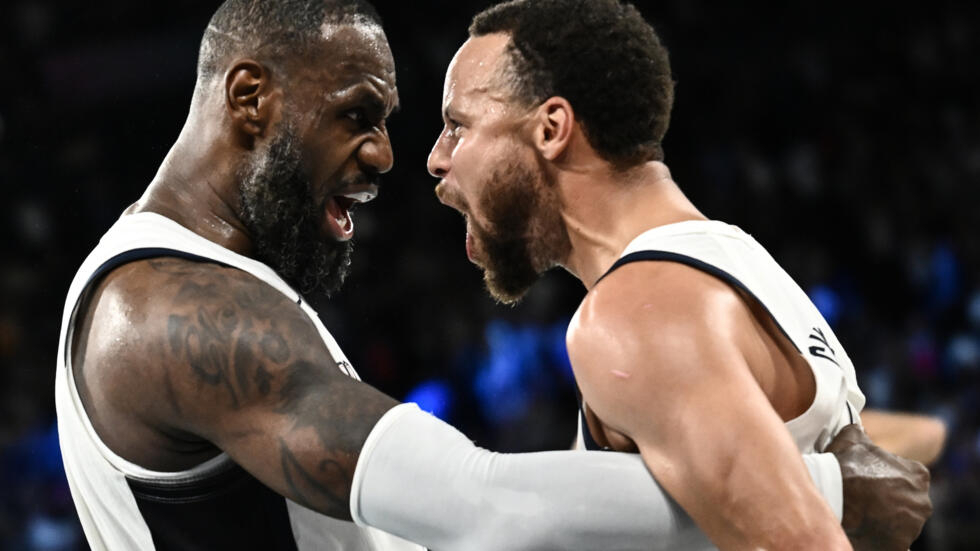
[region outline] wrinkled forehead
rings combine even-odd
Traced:
[[[469,38],[457,52],[448,68],[444,88],[444,105],[478,96],[487,96],[492,99],[503,100],[506,96],[502,81],[503,72],[507,61],[506,50],[510,40],[508,35],[500,33]]]
[[[397,102],[395,63],[386,37],[380,26],[367,20],[336,23],[325,23],[321,28],[323,39],[323,46],[304,72],[304,78],[321,83],[326,97],[363,82],[387,96],[392,96],[392,101]]]
[[[320,27],[326,49],[335,57],[353,63],[375,66],[381,71],[389,73],[394,78],[395,67],[392,53],[384,31],[379,25],[368,20],[349,23],[325,23]]]

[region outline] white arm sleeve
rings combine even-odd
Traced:
[[[560,451],[519,454],[498,454],[477,447],[461,432],[410,404],[401,404],[384,415],[367,438],[356,467],[351,494],[351,513],[356,524],[371,526],[434,549],[450,551],[546,549],[589,550],[713,549],[710,543],[683,510],[658,485],[637,454],[605,452]],[[841,494],[839,465],[829,453],[830,460],[806,460],[817,485],[834,485],[832,496]]]
[[[839,462],[833,454],[829,453],[806,454],[802,456],[815,485],[830,506],[838,520],[842,520],[843,506],[843,497],[842,476]]]

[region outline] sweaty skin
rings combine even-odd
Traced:
[[[211,263],[165,257],[129,263],[108,273],[81,303],[72,354],[73,373],[86,411],[100,437],[118,456],[149,469],[172,472],[198,465],[223,451],[271,489],[307,507],[336,518],[350,519],[349,500],[352,476],[361,446],[378,419],[398,402],[342,373],[301,307],[267,284],[242,271]],[[364,185],[348,186],[343,182],[359,182],[390,170],[393,160],[384,120],[398,104],[393,60],[383,33],[378,26],[357,24],[325,28],[324,52],[343,51],[344,55],[325,55],[299,70],[291,83],[265,64],[244,56],[230,61],[225,76],[198,86],[186,126],[144,196],[127,212],[152,212],[164,215],[227,249],[250,257],[254,241],[238,216],[239,171],[257,148],[279,130],[287,113],[302,113],[293,121],[305,161],[303,166],[316,204],[332,204],[334,195],[373,191]],[[347,239],[350,230],[342,224],[325,224],[319,239]]]
[[[678,264],[651,262],[626,265],[591,289],[569,328],[568,343],[571,361],[589,411],[587,421],[598,443],[623,451],[638,450],[657,479],[719,547],[726,549],[761,548],[781,549],[850,548],[837,520],[808,477],[798,450],[782,423],[802,413],[813,399],[815,385],[807,367],[783,337],[765,329],[746,302],[727,285],[702,272]],[[645,309],[635,305],[654,300],[661,308]],[[631,378],[617,377],[614,372],[631,369]]]
[[[815,382],[809,368],[758,305],[713,277],[675,263],[647,262],[627,265],[594,286],[630,241],[648,228],[689,220],[706,220],[675,185],[665,164],[650,161],[624,171],[611,166],[592,149],[570,103],[562,97],[547,98],[530,110],[509,98],[501,67],[510,38],[506,33],[471,37],[458,51],[447,72],[443,103],[444,127],[429,157],[429,172],[441,180],[435,191],[440,200],[466,216],[470,258],[488,271],[485,246],[470,228],[493,227],[486,198],[499,183],[485,176],[501,165],[534,166],[559,197],[560,223],[544,234],[564,237],[545,249],[541,233],[529,233],[524,244],[537,261],[536,270],[561,265],[583,282],[590,291],[570,326],[567,345],[593,436],[616,450],[640,452],[653,475],[721,549],[851,549],[838,520],[811,482],[797,448],[783,423],[805,411],[814,398]],[[547,224],[549,217],[541,216],[533,222]],[[915,534],[922,525],[913,521]]]

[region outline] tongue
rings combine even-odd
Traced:
[[[353,220],[348,209],[343,207],[336,198],[332,198],[326,203],[325,224],[327,232],[339,241],[347,241],[353,236],[354,230]]]

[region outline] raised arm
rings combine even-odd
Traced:
[[[698,271],[677,264],[643,263],[623,267],[593,289],[573,321],[568,340],[570,357],[585,400],[607,429],[632,439],[655,477],[721,549],[850,549],[849,543],[834,514],[812,484],[794,442],[751,371],[743,349],[745,324],[751,324],[751,314],[737,294],[724,284]]]

